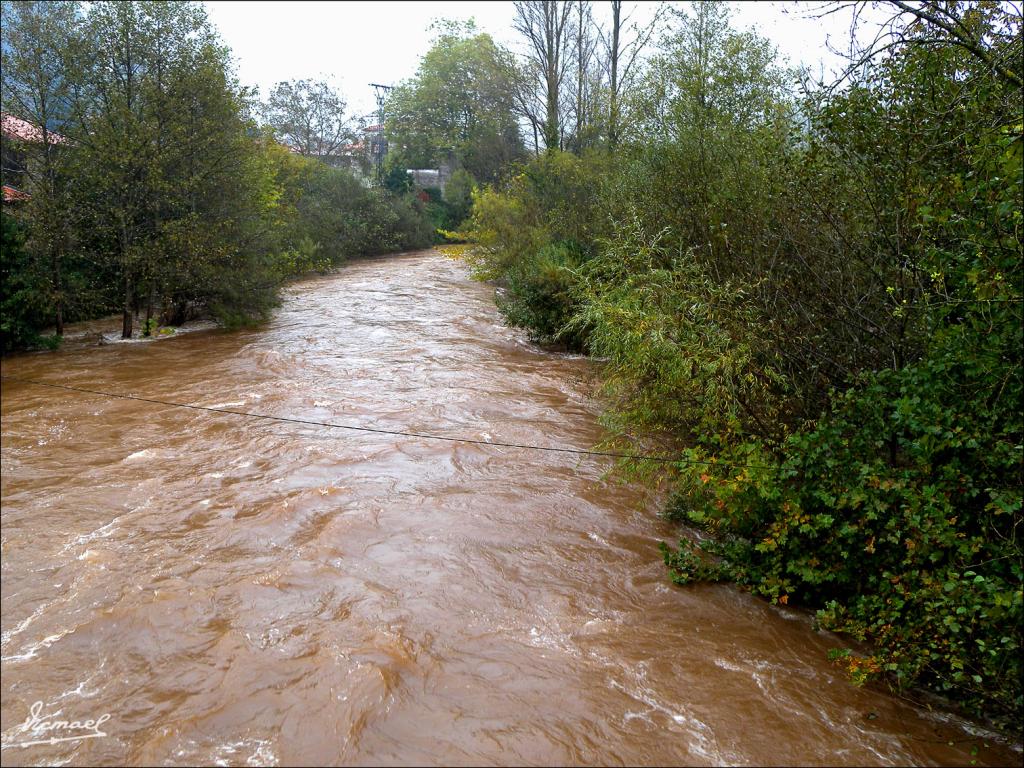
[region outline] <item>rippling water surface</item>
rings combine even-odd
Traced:
[[[6,381],[2,391],[2,743],[4,764],[637,764],[1019,764],[1020,753],[984,745],[951,716],[922,710],[878,691],[851,688],[825,658],[836,638],[811,632],[808,615],[770,606],[726,586],[679,589],[669,585],[656,543],[674,538],[641,488],[607,481],[605,459],[341,431],[127,401]],[[148,343],[95,345],[95,323],[57,352],[16,356],[2,362],[5,375],[235,410],[491,440],[586,448],[601,439],[592,362],[538,350],[500,322],[488,287],[469,281],[464,267],[433,252],[353,263],[336,275],[293,284],[273,320],[262,329],[231,333],[211,330]],[[61,720],[111,715],[101,738],[26,747],[20,725],[36,700]]]

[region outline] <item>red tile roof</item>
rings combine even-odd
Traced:
[[[2,199],[4,203],[18,202],[27,200],[31,197],[28,193],[22,192],[12,187],[3,184],[2,189]]]
[[[7,113],[0,113],[0,130],[4,137],[29,142],[43,142],[43,133],[41,129],[29,122]],[[60,134],[50,131],[48,136],[51,143],[66,143],[67,139]]]

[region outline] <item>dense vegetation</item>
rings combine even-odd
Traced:
[[[200,8],[187,3],[4,4],[4,108],[42,128],[42,141],[26,142],[28,200],[3,217],[0,310],[5,349],[41,343],[42,327],[121,308],[127,334],[136,310],[145,310],[145,330],[204,307],[229,324],[261,317],[284,278],[365,254],[427,245],[438,230],[461,228],[476,275],[496,282],[503,315],[541,341],[588,352],[604,361],[611,444],[680,454],[672,465],[635,462],[625,469],[670,483],[667,516],[684,524],[678,548],[665,546],[664,559],[676,583],[727,579],[775,602],[813,608],[819,625],[851,640],[834,654],[858,683],[879,677],[899,688],[928,687],[1005,726],[1021,721],[1024,320],[1021,17],[1013,6],[988,1],[893,3],[887,25],[838,83],[817,84],[782,67],[765,39],[733,27],[724,4],[705,2],[633,26],[619,0],[602,27],[587,2],[516,2],[524,53],[514,56],[469,24],[443,23],[417,74],[394,91],[385,112],[391,150],[380,189],[321,161],[349,139],[341,101],[330,89],[304,80],[275,88],[261,128]],[[413,190],[407,168],[444,168],[453,172],[443,191]]]
[[[387,161],[392,167],[432,169],[447,161],[478,182],[492,182],[498,179],[508,164],[523,157],[524,151],[509,89],[506,62],[502,51],[487,34],[477,32],[473,23],[439,22],[433,46],[423,58],[415,76],[397,87],[389,98],[386,112],[388,141],[393,145]]]
[[[4,182],[31,196],[5,207],[1,329],[4,351],[45,342],[39,335],[50,326],[59,338],[65,322],[121,311],[124,337],[132,335],[135,316],[140,315],[143,335],[161,324],[179,324],[200,310],[230,325],[258,321],[275,302],[279,284],[289,276],[338,264],[349,256],[423,247],[433,242],[433,230],[422,202],[410,194],[371,189],[351,172],[319,161],[345,139],[343,102],[323,86],[281,83],[265,110],[270,126],[262,129],[255,116],[259,106],[232,76],[227,49],[218,41],[199,4],[180,2],[18,3],[3,3],[3,111],[37,127],[36,136],[5,141]],[[308,126],[302,134],[288,129],[299,121]]]
[[[539,125],[548,145],[496,185],[477,191],[468,232],[476,244],[470,258],[479,276],[499,282],[499,306],[509,321],[528,329],[536,339],[585,350],[604,360],[614,442],[675,448],[685,457],[671,468],[670,517],[688,524],[677,549],[664,549],[674,581],[730,580],[774,601],[816,608],[819,625],[860,641],[835,652],[856,681],[884,677],[896,687],[928,687],[1003,723],[1021,722],[1022,516],[1022,184],[1021,19],[1007,5],[920,3],[897,9],[882,45],[866,53],[841,84],[817,86],[782,69],[766,40],[732,28],[724,5],[709,3],[671,13],[629,96],[613,100],[607,66],[594,75],[565,70],[564,82],[598,82],[581,135],[573,132],[572,95],[555,93],[551,121]],[[547,34],[571,62],[585,36]],[[558,15],[574,4],[550,3],[542,13]],[[522,4],[524,18],[542,4]]]

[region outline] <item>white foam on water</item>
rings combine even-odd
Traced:
[[[57,702],[69,697],[74,696],[81,698],[90,698],[99,693],[100,688],[90,691],[85,688],[96,677],[95,673],[90,675],[84,680],[80,681],[75,688],[71,689],[62,693],[47,704],[47,709],[55,706]]]
[[[75,629],[66,629],[48,636],[33,644],[25,651],[21,653],[8,656],[4,656],[0,657],[0,661],[9,662],[18,662],[30,660],[37,657],[40,650],[44,650],[52,645],[66,635],[72,633]]]
[[[270,742],[261,740],[256,740],[257,745],[255,751],[246,759],[246,764],[250,766],[268,766],[277,765],[279,761]]]
[[[270,741],[259,739],[244,739],[239,741],[222,744],[216,748],[215,755],[210,762],[215,765],[220,766],[238,765],[240,760],[245,753],[249,753],[244,759],[247,766],[273,766],[279,763]],[[178,750],[176,757],[184,758],[188,753],[184,750]]]
[[[654,711],[666,716],[676,724],[683,727],[692,738],[687,744],[687,748],[694,754],[715,764],[726,764],[730,762],[727,756],[721,754],[715,744],[714,734],[708,725],[700,720],[659,701],[656,697],[654,691],[644,684],[646,680],[646,664],[642,661],[635,670],[627,670],[634,679],[632,685],[623,684],[612,678],[609,683],[610,687],[647,706],[645,711],[627,711],[623,717],[624,724],[636,718],[654,724],[650,716]]]
[[[71,549],[75,547],[87,544],[97,539],[104,539],[110,537],[117,528],[116,524],[120,518],[116,517],[108,523],[87,534],[80,535],[64,546],[61,550],[60,554],[65,554]]]
[[[5,632],[0,635],[0,649],[4,648],[12,638],[20,634],[28,628],[35,620],[39,618],[54,601],[50,601],[41,605],[29,616],[21,622],[14,628]]]

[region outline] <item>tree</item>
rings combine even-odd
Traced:
[[[3,3],[3,107],[27,119],[19,146],[28,156],[28,199],[4,212],[0,325],[5,349],[47,343],[38,335],[55,308],[58,333],[66,310],[88,319],[121,309],[123,337],[132,336],[137,315],[144,309],[143,335],[161,321],[178,325],[196,312],[209,311],[228,327],[260,320],[275,302],[281,279],[342,261],[348,254],[384,252],[428,245],[433,233],[426,212],[418,201],[368,190],[351,174],[298,155],[274,139],[272,128],[260,129],[253,117],[253,93],[239,87],[223,47],[199,2]],[[335,100],[314,98],[304,142],[309,153],[330,153],[339,132],[315,111]],[[300,96],[305,85],[291,84]],[[8,182],[6,141],[4,179]],[[6,214],[17,215],[17,228]]]
[[[464,169],[458,169],[453,173],[444,190],[444,200],[450,208],[452,222],[456,227],[463,222],[470,214],[472,207],[472,199],[475,186],[473,177]]]
[[[606,36],[602,30],[601,36],[605,49],[605,63],[609,79],[608,132],[608,141],[611,148],[615,148],[620,139],[621,117],[621,97],[624,92],[630,90],[634,82],[635,66],[641,53],[649,43],[663,15],[662,6],[657,10],[649,23],[642,27],[636,24],[628,26],[632,13],[623,16],[623,0],[611,0],[612,18],[610,29]],[[632,30],[632,36],[627,40],[625,36],[626,30]]]
[[[852,9],[854,24],[858,23],[865,7],[871,5],[889,11],[889,17],[879,24],[873,39],[862,47],[851,36],[851,48],[861,49],[851,58],[846,77],[863,70],[864,65],[876,57],[898,47],[911,46],[952,46],[960,49],[974,58],[997,78],[1020,91],[1024,82],[1024,44],[1019,33],[1023,17],[1020,4],[988,2],[957,2],[886,0],[869,3],[865,0],[830,0],[815,10],[814,16],[823,17],[845,9]],[[916,34],[921,30],[927,31],[924,35]]]
[[[182,190],[167,177],[169,155],[183,146],[175,135],[181,115],[170,97],[176,81],[187,76],[199,49],[212,38],[201,9],[186,3],[160,3],[122,2],[93,4],[80,31],[81,55],[78,63],[80,71],[71,73],[81,84],[71,128],[77,145],[75,174],[90,181],[80,189],[79,206],[89,214],[98,241],[109,239],[123,285],[122,336],[130,338],[139,287],[155,278],[161,250],[158,240],[161,226],[174,204],[168,199]]]
[[[278,83],[271,92],[264,109],[264,118],[279,137],[305,157],[328,158],[343,145],[353,140],[354,132],[351,117],[346,114],[347,103],[340,93],[327,82],[303,79]]]
[[[711,267],[720,271],[730,254],[737,254],[738,235],[756,236],[757,226],[738,228],[740,218],[751,220],[766,211],[763,198],[776,180],[767,159],[782,157],[789,126],[790,99],[785,88],[785,74],[775,63],[775,50],[768,41],[751,32],[739,32],[730,27],[728,6],[719,2],[699,3],[692,12],[673,11],[675,24],[664,37],[633,100],[636,127],[652,150],[646,155],[650,164],[635,180],[643,198],[662,212],[684,245],[715,262]],[[730,221],[728,234],[721,228],[722,221]],[[649,183],[652,172],[658,184]]]
[[[49,292],[45,272],[39,270],[31,255],[26,252],[22,229],[15,220],[4,211],[0,211],[0,348],[3,352],[47,342],[39,337],[38,329],[47,322],[50,312]]]
[[[71,243],[71,221],[75,211],[69,204],[65,168],[67,156],[66,139],[54,131],[67,119],[72,85],[68,79],[73,31],[80,13],[76,3],[19,2],[2,5],[4,40],[0,62],[2,66],[2,99],[4,111],[30,123],[34,135],[19,143],[18,151],[23,157],[26,192],[30,193],[27,215],[38,223],[30,232],[26,248],[49,272],[49,298],[57,337],[64,333],[65,295],[62,271],[63,257]]]
[[[435,167],[448,161],[469,171],[476,180],[494,182],[505,167],[524,153],[515,115],[508,74],[502,53],[489,35],[477,32],[472,23],[441,22],[439,36],[423,59],[415,77],[403,83],[392,92],[386,107],[386,134],[408,167]]]
[[[574,119],[574,130],[566,142],[567,147],[578,153],[585,147],[596,142],[600,132],[596,111],[597,93],[601,84],[601,75],[595,66],[600,32],[597,28],[592,15],[592,4],[587,0],[575,0],[572,23],[574,87],[571,99],[572,112]]]
[[[201,5],[183,2],[93,3],[80,29],[82,57],[72,77],[80,84],[68,129],[75,146],[72,173],[76,180],[77,205],[87,219],[87,246],[117,273],[121,284],[122,336],[132,336],[134,312],[144,305],[148,322],[157,309],[180,315],[164,306],[205,301],[226,315],[245,314],[247,305],[264,306],[275,289],[265,226],[280,193],[273,189],[273,171],[264,164],[245,118],[245,97],[230,75],[227,51],[219,43]]]
[[[550,152],[563,148],[563,118],[565,107],[563,97],[563,84],[572,62],[570,47],[572,32],[570,24],[573,7],[571,0],[516,0],[513,28],[527,39],[527,72],[537,79],[544,109],[542,118],[537,118],[533,110],[528,108],[527,116],[534,115],[532,119],[542,132],[545,149]]]

